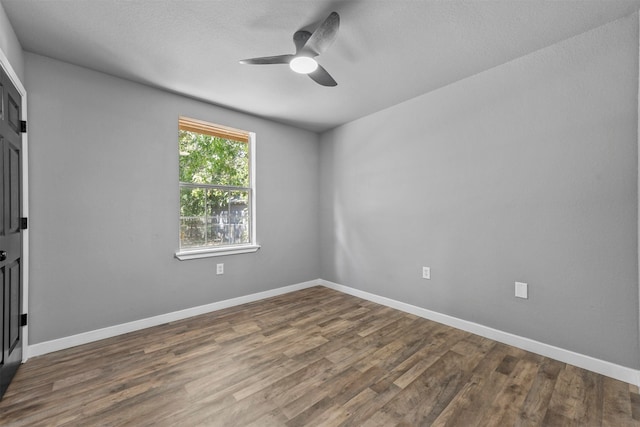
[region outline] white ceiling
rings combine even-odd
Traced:
[[[433,90],[635,12],[640,6],[640,0],[561,1],[523,0],[482,1],[330,0],[0,0],[25,50],[267,118],[320,132]],[[337,88],[319,86],[307,77],[291,72],[286,65],[240,65],[240,59],[294,52],[293,33],[302,28],[313,29],[334,9],[342,16],[340,30],[334,44],[317,59],[338,82]]]

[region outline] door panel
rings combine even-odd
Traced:
[[[8,123],[14,131],[15,133],[20,134],[20,108],[19,103],[15,101],[11,94],[9,89],[7,95],[8,114],[7,119]],[[17,89],[15,92],[17,93]]]
[[[8,267],[9,279],[8,281],[9,285],[9,324],[8,328],[9,334],[9,341],[8,343],[9,353],[15,352],[15,347],[19,344],[20,332],[20,306],[21,300],[20,296],[21,274],[21,269],[19,261],[17,261]]]
[[[5,280],[6,272],[6,267],[0,267],[0,306],[2,309],[2,316],[3,332],[4,330],[4,314],[5,300],[5,296],[8,292],[5,292],[5,285],[9,281]],[[0,355],[0,380],[2,380],[0,383],[0,387],[5,387],[5,374],[2,373],[5,365],[5,359],[6,353],[4,350],[4,337],[2,337],[2,352]],[[4,388],[0,388],[0,392],[4,393]]]
[[[2,203],[2,206],[0,206],[0,239],[6,237],[7,231],[5,226],[7,222],[7,218],[6,211],[4,208],[4,194],[6,183],[5,175],[3,172],[5,161],[5,140],[0,133],[0,203]],[[0,119],[0,123],[4,122]],[[2,128],[0,125],[0,129]]]
[[[21,213],[20,198],[20,148],[16,147],[12,144],[8,144],[7,148],[8,154],[8,165],[9,169],[8,174],[10,180],[9,185],[9,196],[7,200],[9,204],[9,211],[10,215],[9,220],[9,233],[20,233],[20,217]]]
[[[22,330],[20,321],[22,302],[22,249],[21,208],[22,198],[21,175],[22,136],[20,130],[21,96],[0,67],[0,93],[2,102],[0,108],[0,280],[0,320],[2,324],[1,339],[2,353],[0,365],[0,399],[8,387],[22,360]]]

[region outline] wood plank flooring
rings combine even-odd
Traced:
[[[0,405],[0,425],[14,426],[438,426],[640,426],[640,397],[637,387],[578,368],[323,287],[316,287],[144,330],[30,359],[20,369]]]

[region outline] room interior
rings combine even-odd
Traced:
[[[26,147],[23,152],[24,214],[30,220],[26,240],[24,312],[30,321],[23,331],[23,360],[28,364],[44,355],[155,326],[319,286],[367,300],[566,363],[636,386],[640,385],[640,301],[638,275],[638,160],[639,0],[570,2],[293,1],[119,2],[0,0],[0,60],[25,90]],[[177,122],[181,114],[256,133],[257,252],[184,261],[175,258],[178,243]],[[312,31],[333,10],[340,14],[340,30],[334,44],[318,58],[338,83],[327,88],[282,66],[247,66],[240,59],[294,52],[293,33],[303,28]],[[528,283],[528,299],[514,297],[514,282]],[[422,279],[422,267],[430,267],[431,279]],[[224,275],[215,275],[217,263],[224,263]]]

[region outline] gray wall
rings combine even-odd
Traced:
[[[639,368],[638,319],[638,185],[638,15],[634,15],[330,131],[321,137],[321,275],[324,279],[633,368]],[[514,299],[514,281],[529,282],[529,300]],[[432,280],[421,280],[421,266],[431,266]]]
[[[36,343],[165,313],[319,278],[318,208],[319,158],[318,138],[316,134],[231,111],[26,52],[26,83],[29,99],[31,269],[29,310],[31,322],[30,344]],[[257,253],[184,261],[173,258],[178,246],[178,182],[177,121],[180,114],[250,131],[257,133],[257,222],[258,242],[263,246]],[[215,265],[225,262],[225,275],[215,276]]]
[[[7,57],[13,69],[24,85],[24,57],[22,48],[3,8],[2,4],[0,4],[0,49]]]

